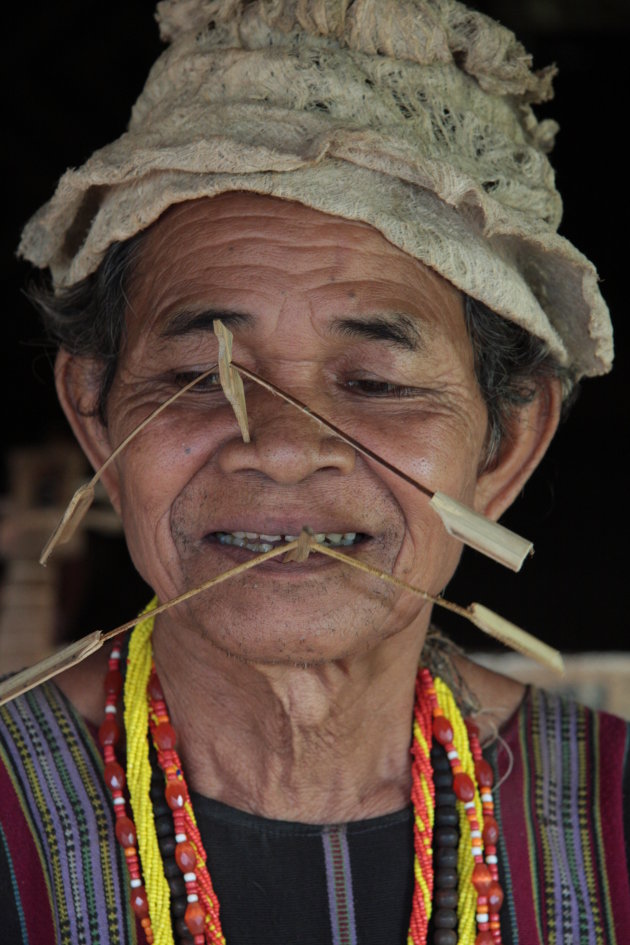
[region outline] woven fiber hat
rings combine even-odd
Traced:
[[[96,270],[109,246],[149,226],[173,203],[233,191],[248,191],[294,200],[323,212],[371,224],[396,246],[430,266],[462,290],[545,341],[553,354],[579,376],[606,373],[612,361],[612,331],[593,265],[557,232],[562,206],[547,157],[557,126],[550,119],[538,123],[530,104],[550,98],[553,69],[532,73],[530,57],[507,28],[451,0],[162,0],[157,14],[162,36],[170,44],[152,69],[124,136],[94,153],[82,168],[65,172],[52,199],[35,214],[24,230],[19,253],[41,268],[50,267],[56,289],[74,284]]]

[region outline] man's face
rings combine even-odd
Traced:
[[[369,226],[325,215],[300,205],[254,195],[234,194],[182,204],[170,209],[148,232],[129,294],[128,334],[108,403],[108,437],[112,448],[161,402],[218,359],[211,319],[221,317],[234,334],[233,358],[283,388],[427,486],[473,505],[486,432],[486,412],[476,383],[460,293],[438,275],[399,250]],[[145,429],[119,457],[108,486],[120,508],[130,552],[138,570],[164,601],[253,556],[269,536],[296,536],[304,524],[327,536],[347,536],[342,551],[436,594],[444,587],[457,564],[460,547],[445,531],[425,496],[256,385],[245,382],[251,443],[245,444],[218,383],[211,379],[184,395]],[[422,636],[430,613],[422,600],[320,555],[313,554],[302,564],[273,561],[222,584],[172,611],[169,619],[202,634],[229,653],[249,660],[303,662],[345,658],[400,633]]]

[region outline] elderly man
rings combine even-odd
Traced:
[[[537,124],[527,102],[549,95],[549,74],[534,75],[511,33],[454,2],[254,2],[160,3],[161,30],[172,44],[153,70],[125,136],[64,177],[54,198],[27,226],[21,251],[39,266],[50,266],[57,294],[39,300],[60,346],[56,370],[59,396],[76,436],[97,469],[156,408],[182,392],[133,437],[102,475],[123,524],[133,562],[163,604],[294,540],[308,524],[320,545],[374,569],[369,575],[325,554],[270,558],[139,623],[132,636],[2,709],[3,913],[12,942],[82,942],[375,943],[622,942],[630,915],[623,832],[624,724],[557,701],[474,666],[430,635],[431,603],[380,572],[437,597],[455,571],[461,546],[409,478],[497,520],[523,487],[555,433],[563,396],[577,377],[608,369],[610,331],[591,265],[555,233],[559,207],[546,157],[552,124]],[[245,385],[248,437],[238,427],[218,374],[217,319],[233,332],[233,361],[302,401],[348,435],[339,437],[249,379]],[[388,465],[352,446],[353,437]]]

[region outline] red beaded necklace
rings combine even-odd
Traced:
[[[492,795],[493,770],[482,756],[477,726],[468,721],[464,724],[475,770],[466,773],[456,743],[456,729],[464,726],[449,690],[426,669],[420,669],[417,676],[412,748],[412,781],[411,798],[414,809],[415,884],[407,945],[427,945],[434,892],[436,886],[433,945],[501,945],[499,911],[504,897],[498,881],[497,851],[498,831]],[[219,917],[219,905],[206,864],[206,856],[193,812],[161,686],[153,667],[148,684],[149,726],[159,765],[166,780],[164,796],[173,818],[176,862],[182,873],[186,894],[184,922],[195,945],[226,945]],[[112,795],[116,819],[115,834],[124,849],[130,880],[132,906],[142,925],[148,945],[154,943],[156,932],[151,923],[147,894],[142,880],[135,825],[126,812],[124,771],[114,755],[120,732],[117,720],[117,705],[123,683],[120,667],[121,649],[114,645],[105,681],[105,718],[98,732],[105,759],[104,777]],[[433,864],[434,856],[439,859],[439,826],[434,833],[435,789],[430,747],[432,739],[444,749],[450,770],[451,794],[462,804],[469,830],[473,866],[467,893],[473,890],[473,920],[453,887],[452,868]],[[453,725],[441,705],[445,691],[451,698],[450,716],[458,720]],[[475,779],[480,788],[483,830],[479,823]],[[444,835],[446,846],[440,860],[447,862],[452,835]],[[454,931],[458,922],[471,930],[469,935]],[[458,917],[453,904],[460,906]]]

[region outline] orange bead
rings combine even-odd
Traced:
[[[112,791],[117,790],[121,790],[124,788],[125,780],[125,774],[123,769],[117,762],[113,761],[106,764],[104,768],[104,780],[107,785]]]
[[[149,696],[156,701],[164,701],[164,694],[159,680],[156,674],[152,673],[150,677],[147,689]]]
[[[106,675],[104,685],[106,693],[111,695],[118,696],[122,689],[123,682],[121,673],[117,670],[109,670]]]
[[[489,868],[485,863],[476,863],[473,869],[472,878],[472,882],[475,889],[479,895],[487,896],[489,888],[493,881]]]
[[[457,798],[465,803],[473,800],[475,795],[475,789],[473,781],[466,773],[461,772],[456,774],[453,779],[453,790]]]
[[[137,836],[135,826],[131,819],[125,816],[117,820],[115,828],[116,836],[119,842],[124,848],[135,847],[137,842]]]
[[[178,865],[182,872],[194,872],[196,868],[197,858],[193,845],[188,840],[177,844],[175,851],[175,858]]]
[[[494,773],[492,768],[489,763],[482,758],[476,761],[474,766],[477,780],[481,787],[492,787],[494,780]]]
[[[131,896],[131,901],[134,911],[139,918],[144,918],[148,916],[148,902],[144,886],[140,886],[132,889]]]
[[[114,719],[108,717],[101,723],[98,734],[99,740],[102,747],[109,745],[114,745],[118,742],[120,733],[119,727],[117,723]]]
[[[481,931],[476,937],[475,941],[475,945],[494,945],[494,940],[492,934],[488,931]]]
[[[496,846],[499,838],[499,829],[497,821],[492,817],[484,817],[483,840],[485,845]]]
[[[487,895],[488,895],[489,911],[494,914],[498,913],[502,905],[504,898],[504,893],[499,883],[495,881],[489,887]]]
[[[154,741],[159,751],[174,750],[177,740],[175,731],[169,722],[163,722],[156,726],[153,732]]]
[[[165,790],[165,798],[170,808],[175,810],[184,806],[186,799],[186,790],[184,785],[178,781],[169,781]]]
[[[452,743],[454,735],[451,724],[445,716],[437,716],[433,718],[432,728],[433,734],[437,741],[444,746]]]
[[[479,738],[479,729],[477,725],[471,719],[465,719],[465,725],[470,737],[472,735],[473,738]]]
[[[205,911],[199,902],[193,902],[188,904],[185,912],[184,919],[186,926],[192,936],[203,934],[205,926]]]

